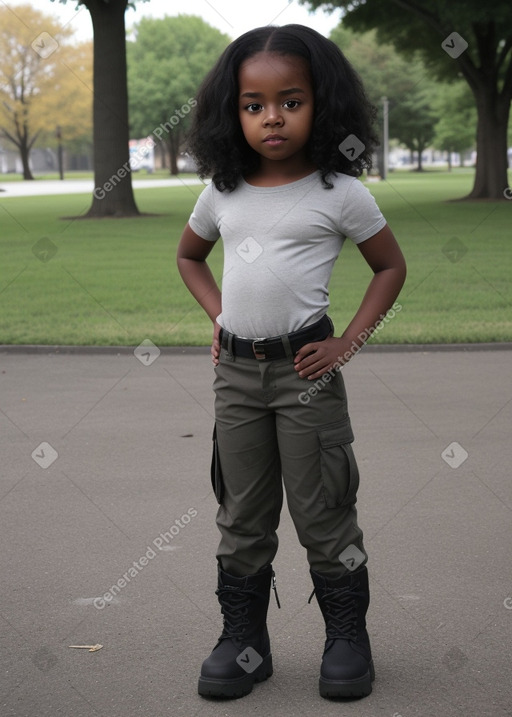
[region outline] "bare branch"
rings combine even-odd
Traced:
[[[436,30],[441,36],[445,37],[448,33],[448,29],[443,28],[435,14],[428,11],[424,8],[409,0],[390,0],[396,5],[416,15]]]
[[[0,129],[2,133],[3,136],[14,144],[19,149],[21,148],[21,144],[17,138],[8,131],[5,127],[1,127]]]

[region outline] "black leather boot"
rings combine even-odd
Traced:
[[[217,644],[208,658],[203,662],[199,679],[198,689],[199,695],[230,698],[241,697],[250,693],[254,683],[266,680],[273,672],[269,638],[266,622],[270,591],[273,574],[272,567],[268,565],[256,574],[242,577],[231,576],[219,567],[217,594],[224,620],[224,627]]]
[[[325,698],[344,697],[363,697],[370,694],[375,676],[365,618],[369,603],[368,573],[365,567],[335,580],[310,570],[315,589],[314,589],[326,626],[326,638],[319,683],[320,695]]]

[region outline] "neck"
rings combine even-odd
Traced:
[[[248,183],[257,186],[277,186],[299,180],[307,176],[318,169],[311,161],[302,160],[291,163],[289,161],[283,162],[268,160],[262,157],[258,170],[244,178]]]

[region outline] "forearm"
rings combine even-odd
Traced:
[[[360,306],[355,315],[340,337],[329,337],[323,341],[307,344],[298,351],[294,359],[295,367],[301,378],[316,379],[332,368],[344,365],[354,356],[372,334],[379,322],[394,303],[405,281],[406,271],[405,261],[387,225],[381,232],[363,243],[360,248],[361,252],[374,273]]]
[[[363,345],[371,335],[379,322],[393,305],[403,285],[405,277],[405,270],[401,267],[393,267],[374,274],[359,308],[355,315],[342,334],[341,339],[355,351]]]
[[[221,312],[221,292],[206,261],[192,259],[179,257],[177,261],[178,269],[185,284],[191,293],[213,322]]]

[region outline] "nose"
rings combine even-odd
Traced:
[[[284,121],[283,117],[278,108],[269,107],[264,119],[263,123],[265,127],[279,127],[283,125]]]

